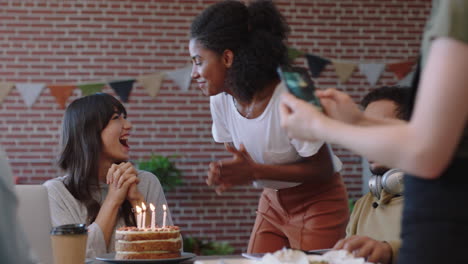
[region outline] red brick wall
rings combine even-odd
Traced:
[[[193,0],[175,0],[55,1],[26,1],[4,0],[0,2],[0,81],[23,82],[66,83],[133,78],[144,74],[183,67],[189,60],[187,44],[190,22],[197,13],[213,1]],[[185,234],[227,241],[236,246],[238,252],[245,249],[254,219],[259,191],[249,187],[238,187],[219,197],[204,183],[208,162],[228,156],[221,145],[214,144],[211,136],[208,100],[193,85],[188,92],[181,91],[170,81],[165,81],[158,98],[150,98],[141,86],[134,89],[126,106],[135,129],[131,139],[132,159],[136,161],[149,156],[152,152],[164,155],[178,154],[177,165],[183,170],[185,184],[176,191],[166,194],[176,223],[181,226]],[[396,62],[417,57],[421,31],[430,7],[430,0],[313,0],[291,1],[276,1],[292,26],[291,45],[303,51],[330,58],[359,62]],[[0,143],[7,151],[15,174],[22,183],[41,183],[45,180],[62,174],[55,165],[58,149],[60,123],[63,114],[46,87],[33,107],[27,108],[16,90],[12,90],[0,106]],[[357,101],[371,88],[364,77],[357,69],[346,84],[340,84],[332,67],[328,66],[316,83],[321,87],[334,86],[348,91]],[[335,149],[345,165],[343,174],[351,197],[360,197],[361,175],[360,157],[341,149]],[[397,80],[392,73],[384,72],[377,86],[394,84]],[[81,92],[76,88],[70,101],[80,96]],[[114,93],[106,87],[105,92]],[[297,63],[305,63],[300,58]]]

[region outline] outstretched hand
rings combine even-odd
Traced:
[[[226,150],[233,154],[233,158],[229,160],[222,160],[210,163],[209,168],[208,177],[206,181],[209,186],[216,185],[216,192],[219,194],[234,185],[250,184],[255,178],[254,174],[256,164],[242,143],[238,149],[228,143],[225,143]]]
[[[325,90],[316,90],[316,96],[320,98],[320,101],[327,116],[333,119],[341,121],[350,124],[355,124],[359,122],[363,117],[363,113],[349,95],[334,88],[330,88]]]
[[[378,241],[366,236],[359,236],[355,235],[353,236],[339,240],[335,245],[333,249],[339,250],[344,249],[354,254],[355,257],[361,257],[366,258],[367,262],[387,264],[391,263],[392,259],[392,250],[391,246],[387,243],[382,241]]]
[[[316,107],[311,104],[292,95],[288,93],[284,93],[281,98],[280,109],[281,125],[287,132],[289,137],[307,141],[315,141],[320,140],[320,136],[314,130],[314,122],[319,122],[320,119],[324,119],[325,115]]]

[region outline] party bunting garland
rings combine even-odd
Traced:
[[[75,85],[48,85],[47,87],[50,89],[51,95],[55,97],[56,101],[60,107],[60,109],[65,109],[65,104],[67,100],[72,94],[73,90],[75,89]]]
[[[14,86],[14,83],[2,82],[0,84],[0,105],[3,101],[3,100]]]
[[[34,103],[39,95],[42,91],[46,84],[41,83],[37,84],[31,83],[16,83],[15,85],[21,96],[26,105],[30,108]]]
[[[191,80],[191,65],[187,65],[182,68],[177,69],[167,72],[161,72],[140,76],[135,79],[118,80],[106,82],[101,82],[77,84],[57,84],[47,85],[43,83],[20,83],[0,82],[0,104],[13,88],[16,87],[25,104],[29,107],[33,105],[44,88],[48,87],[51,94],[55,99],[60,108],[64,109],[68,98],[72,95],[75,88],[79,88],[82,92],[82,96],[85,96],[101,92],[106,84],[117,94],[122,102],[128,102],[132,90],[135,82],[144,87],[151,97],[156,97],[166,76],[173,81],[181,90],[186,91],[189,89]]]
[[[336,70],[336,72],[341,82],[344,83],[349,79],[356,67],[356,65],[351,63],[341,62],[336,60],[332,60],[332,63]]]
[[[133,85],[135,81],[133,78],[132,80],[128,80],[118,81],[109,82],[110,87],[113,89],[123,102],[128,102],[128,99],[131,91],[133,87]]]
[[[357,67],[366,77],[368,82],[373,86],[377,83],[381,75],[385,69],[393,72],[399,81],[397,85],[406,85],[410,83],[413,75],[414,61],[405,61],[387,64],[381,63],[353,63],[331,59],[324,58],[313,54],[308,54],[294,48],[288,46],[288,56],[291,61],[299,57],[305,57],[311,73],[312,77],[317,78],[328,64],[332,64],[341,83],[346,83]],[[106,82],[87,83],[74,85],[70,84],[56,85],[52,85],[28,83],[18,83],[0,82],[0,105],[14,86],[18,90],[27,107],[31,107],[46,86],[50,89],[51,95],[55,97],[56,101],[60,108],[65,108],[66,101],[71,95],[76,87],[80,89],[83,96],[101,92],[106,84]],[[117,80],[108,82],[107,84],[111,87],[120,98],[122,102],[128,102],[132,90],[135,82],[144,87],[151,97],[156,97],[165,78],[170,78],[182,91],[187,91],[190,86],[191,78],[191,65],[187,65],[181,68],[166,72],[159,72],[140,76],[135,79]]]
[[[317,78],[324,69],[325,68],[327,64],[331,63],[332,62],[328,60],[321,57],[309,54],[306,54],[306,58],[308,63],[309,69],[311,71],[312,75],[312,77]]]
[[[329,63],[333,65],[336,73],[339,78],[340,82],[345,83],[350,78],[356,67],[358,67],[361,73],[365,75],[368,82],[373,86],[377,83],[382,73],[386,69],[394,73],[400,82],[397,84],[402,85],[401,83],[407,83],[409,78],[410,78],[416,61],[406,61],[388,64],[380,63],[353,63],[331,59],[331,60],[312,54],[305,54],[305,55],[312,77],[317,78]]]

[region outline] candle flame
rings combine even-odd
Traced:
[[[151,203],[150,202],[150,207],[151,211],[154,211],[155,210],[155,206]]]
[[[144,202],[142,202],[142,210],[145,211],[146,211],[146,206]]]
[[[137,204],[136,209],[137,213],[141,213],[142,210],[141,209]]]
[[[163,206],[163,210],[166,211],[166,205],[165,204],[161,205]]]

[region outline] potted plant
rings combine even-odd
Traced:
[[[188,237],[183,240],[183,252],[191,252],[197,255],[205,256],[216,255],[229,255],[234,252],[234,248],[230,244],[226,242],[210,241],[203,240],[199,238],[192,237]]]
[[[154,155],[152,154],[149,160],[142,161],[138,163],[138,168],[142,170],[148,171],[154,174],[159,180],[165,192],[173,190],[176,187],[182,184],[182,175],[181,171],[177,168],[171,160],[171,158],[175,158],[177,156],[172,156],[166,157],[168,156]]]

